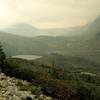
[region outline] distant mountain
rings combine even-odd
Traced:
[[[28,24],[24,23],[17,24],[2,30],[1,31],[14,34],[22,36],[34,37],[37,36],[46,36],[44,35],[49,36],[69,36],[67,37],[72,36],[80,35],[89,34],[96,33],[100,32],[100,27],[99,29],[100,23],[100,16],[98,17],[92,22],[84,26],[77,27],[65,28],[50,29],[42,29],[44,30],[36,28]]]
[[[98,16],[95,20],[83,27],[82,27],[80,31],[83,31],[80,33],[82,33],[86,34],[84,33],[89,34],[99,33],[100,31],[100,16]]]
[[[44,34],[42,31],[28,24],[22,23],[18,24],[17,24],[2,30],[4,32],[5,32],[17,35],[24,36],[32,37],[42,35],[40,34]]]
[[[63,28],[59,29],[61,28],[55,29],[46,29],[43,31],[46,31],[50,36],[50,34],[54,34],[56,36],[72,36],[85,34],[89,34],[96,33],[100,32],[100,16],[98,17],[93,21],[92,22],[87,24],[88,25],[77,27],[65,28]]]
[[[26,56],[26,54],[30,55],[28,54],[39,55],[43,55],[48,54],[54,52],[60,52],[60,49],[58,48],[62,48],[58,46],[61,44],[62,46],[63,41],[65,41],[64,37],[58,37],[44,36],[34,37],[34,38],[19,36],[15,35],[2,32],[0,32],[0,42],[2,42],[2,44],[7,55],[11,56],[25,54]]]
[[[78,34],[77,31],[78,31],[82,28],[80,27],[73,27],[69,28],[58,28],[54,29],[56,28],[52,29],[44,29],[43,31],[47,32],[49,35],[58,36],[73,36]]]
[[[99,60],[100,58],[100,45],[99,47],[100,39],[100,27],[99,29],[100,23],[100,17],[98,17],[95,21],[90,24],[86,25],[85,27],[80,30],[82,31],[78,31],[80,34],[71,37],[63,36],[55,36],[57,37],[51,36],[43,36],[31,37],[26,37],[14,35],[2,32],[0,32],[0,40],[3,44],[5,50],[8,56],[9,55],[13,56],[16,55],[26,54],[41,55],[45,55],[49,54],[54,53],[62,54],[72,56],[80,56],[82,57],[91,59],[91,60],[100,62]],[[84,35],[81,35],[83,34],[84,32]],[[82,34],[81,33],[79,32],[82,32]],[[35,28],[34,30],[36,30]]]
[[[95,33],[93,32],[97,33],[100,32],[100,16],[96,18],[93,22],[88,25],[87,25],[89,30],[91,31],[89,32]]]

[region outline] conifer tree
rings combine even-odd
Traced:
[[[6,65],[5,64],[6,57],[1,44],[0,42],[0,66],[1,68]]]

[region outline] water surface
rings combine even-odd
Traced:
[[[19,58],[29,60],[34,60],[42,57],[43,56],[31,55],[15,55],[17,56],[12,56],[12,58]]]

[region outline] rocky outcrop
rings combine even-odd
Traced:
[[[31,91],[23,91],[19,89],[21,88],[17,85],[18,83],[19,82],[23,84],[29,86],[27,85],[31,84],[26,81],[20,80],[15,78],[11,78],[11,77],[4,75],[6,74],[0,73],[0,100],[52,100],[52,98],[50,97],[48,97],[42,94],[37,96],[37,95],[32,94]]]

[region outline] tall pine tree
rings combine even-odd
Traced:
[[[2,69],[5,65],[6,57],[1,44],[0,42],[0,68]]]

